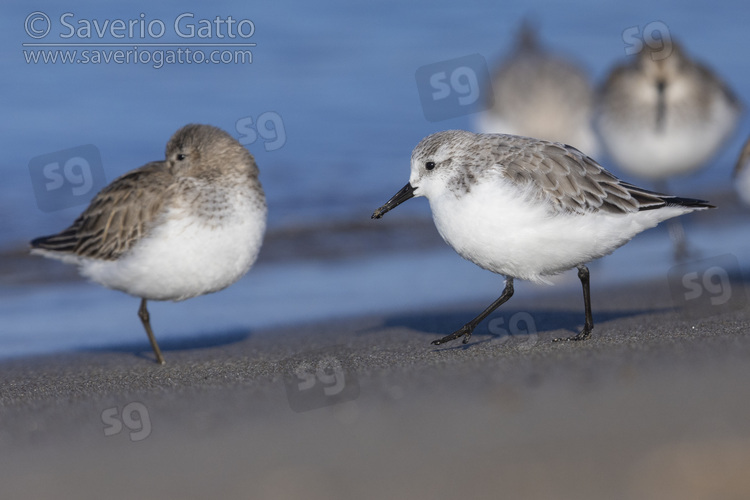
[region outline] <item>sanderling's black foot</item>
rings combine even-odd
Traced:
[[[589,338],[591,334],[591,329],[584,328],[580,333],[574,336],[569,337],[565,338],[557,338],[553,339],[553,342],[579,341],[585,340]]]
[[[464,326],[455,332],[449,335],[431,342],[432,345],[440,345],[457,339],[463,337],[462,343],[467,344],[472,334],[473,328],[468,328],[468,324]]]

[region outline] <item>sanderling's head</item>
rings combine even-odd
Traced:
[[[381,207],[373,213],[372,218],[381,218],[384,214],[412,197],[424,196],[430,199],[434,199],[448,192],[458,195],[469,191],[477,179],[477,172],[482,169],[483,160],[481,135],[459,130],[450,130],[433,134],[423,139],[413,150],[411,158],[411,171],[409,183]]]
[[[450,130],[433,134],[423,139],[415,148],[412,153],[410,183],[414,188],[416,196],[424,196],[428,199],[442,195],[447,189],[457,194],[468,191],[476,179],[475,172],[481,162],[479,152],[482,144],[481,135],[459,130]]]

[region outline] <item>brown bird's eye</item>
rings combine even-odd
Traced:
[[[428,170],[432,170],[434,169],[436,165],[435,162],[430,161],[425,163],[425,168]]]
[[[182,154],[178,154],[177,156],[177,160],[179,161],[183,161],[186,157],[186,155]]]

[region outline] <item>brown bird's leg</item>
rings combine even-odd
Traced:
[[[156,356],[156,361],[161,365],[165,364],[165,360],[155,339],[150,323],[150,317],[146,307],[147,301],[144,297],[138,312],[139,317],[141,320],[148,336],[153,350]]]

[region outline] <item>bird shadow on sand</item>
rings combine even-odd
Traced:
[[[247,340],[252,334],[251,330],[239,328],[222,332],[203,332],[178,338],[157,339],[160,348],[166,357],[169,352],[190,351],[224,346],[239,343]],[[106,352],[129,353],[139,358],[153,360],[154,354],[144,331],[140,328],[136,333],[142,335],[143,339],[125,343],[82,349],[87,352]]]
[[[568,337],[578,334],[584,323],[584,311],[516,309],[508,308],[496,311],[479,324],[474,331],[469,342],[463,345],[460,338],[440,346],[434,346],[434,350],[453,350],[468,349],[475,345],[501,340],[506,340],[511,337],[521,340],[527,340],[540,335],[551,342],[554,337]],[[415,330],[417,335],[428,337],[430,341],[453,333],[478,314],[480,310],[466,309],[447,312],[426,311],[419,313],[394,315],[388,317],[379,326],[358,332],[366,333],[387,328],[398,328]],[[592,336],[606,331],[606,323],[618,319],[656,313],[669,312],[675,309],[668,308],[650,308],[615,311],[594,311],[593,315],[595,327]]]

